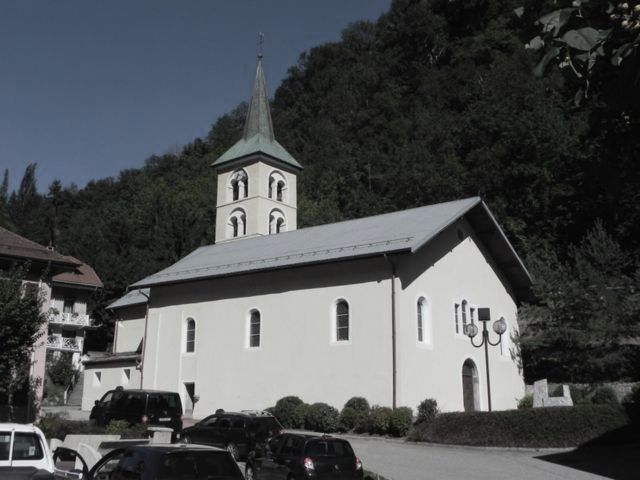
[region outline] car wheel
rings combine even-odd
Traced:
[[[256,476],[255,478],[253,467],[249,466],[247,466],[245,470],[245,480],[256,480]]]
[[[232,442],[231,442],[226,445],[226,449],[231,455],[235,461],[239,461],[239,453],[238,448],[236,444]]]

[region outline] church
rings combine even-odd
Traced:
[[[217,410],[265,409],[286,395],[296,395],[308,403],[325,402],[339,409],[353,396],[364,396],[372,405],[416,407],[424,398],[435,398],[442,411],[512,409],[524,394],[524,384],[511,341],[518,330],[517,306],[529,296],[531,279],[524,265],[483,200],[475,197],[386,214],[297,230],[296,180],[304,168],[275,138],[261,60],[260,56],[242,138],[212,164],[217,174],[216,244],[199,248],[167,268],[135,283],[129,288],[147,312],[118,320],[118,331],[134,333],[131,339],[119,333],[116,339],[138,349],[139,384],[127,387],[178,391],[193,418],[201,418]],[[482,326],[479,309],[490,312],[489,339],[500,344],[488,347],[488,360],[483,348],[475,348],[467,335],[470,325]],[[506,330],[500,337],[491,328],[498,318]],[[490,367],[490,398],[487,386],[487,363]],[[126,296],[117,306],[127,305]]]

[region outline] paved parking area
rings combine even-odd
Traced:
[[[394,440],[353,436],[345,436],[350,442],[366,468],[394,480],[427,480],[431,479],[448,480],[470,479],[479,480],[522,480],[557,479],[582,480],[612,478],[620,480],[637,479],[640,471],[640,445],[617,447],[597,448],[574,451],[566,449],[562,450],[505,449],[417,444]]]

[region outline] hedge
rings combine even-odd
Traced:
[[[285,428],[303,428],[305,420],[304,416],[300,416],[298,407],[304,403],[298,396],[287,396],[278,400],[274,408],[273,413],[274,415]]]
[[[610,431],[628,426],[629,418],[622,407],[610,405],[579,405],[572,407],[552,407],[489,412],[444,413],[439,415],[429,424],[416,426],[410,435],[412,440],[451,444],[506,447],[568,447],[580,445],[595,439]]]
[[[306,416],[306,428],[320,432],[331,433],[337,431],[338,427],[338,422],[339,412],[333,407],[325,403],[318,402],[311,405],[308,408]]]

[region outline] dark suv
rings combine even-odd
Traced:
[[[275,437],[269,441],[265,449],[257,448],[249,454],[245,469],[245,479],[250,480],[260,479],[281,480],[312,478],[319,480],[325,479],[338,480],[358,480],[363,479],[363,467],[348,441],[325,435],[321,436],[317,435],[298,433],[285,433]]]
[[[108,391],[101,399],[96,401],[89,417],[100,425],[106,425],[112,420],[124,420],[132,424],[141,423],[153,426],[163,426],[171,428],[178,433],[182,427],[182,406],[179,394],[174,392],[149,390],[125,390],[121,388]]]
[[[264,443],[270,438],[284,430],[282,426],[274,416],[266,412],[258,411],[243,411],[239,412],[229,412],[217,413],[207,417],[193,426],[183,430],[180,435],[181,442],[203,444],[226,448],[236,460],[246,457],[247,453],[259,445]]]

